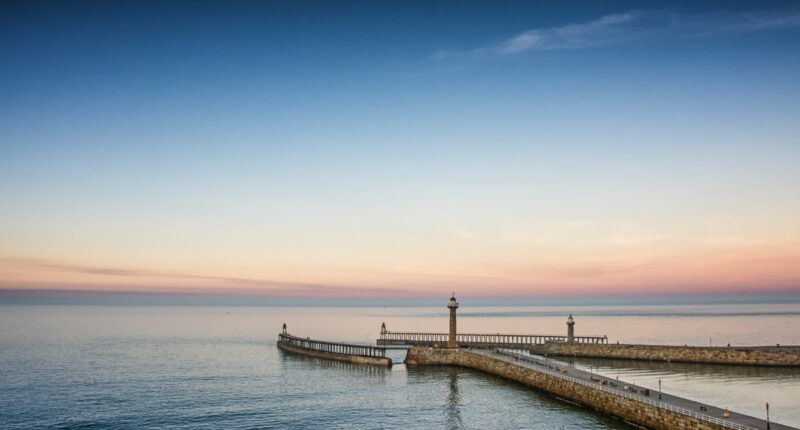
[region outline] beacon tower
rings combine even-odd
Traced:
[[[571,313],[570,314],[566,323],[568,328],[567,333],[567,343],[573,343],[574,341],[574,328],[575,322]]]
[[[450,348],[457,348],[458,346],[456,338],[457,329],[456,318],[456,310],[459,306],[453,292],[453,294],[448,303],[449,315],[450,316],[449,323],[449,335],[447,347]]]

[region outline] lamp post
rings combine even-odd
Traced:
[[[770,429],[769,409],[769,404],[767,401],[766,405],[766,409],[767,425],[767,429]]]
[[[659,392],[659,397],[658,395],[659,400],[662,399],[661,392],[661,379],[658,380]]]

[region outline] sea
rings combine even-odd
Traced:
[[[367,303],[329,302],[254,303],[184,304],[45,303],[9,301],[0,304],[0,429],[153,429],[170,428],[317,429],[631,429],[626,423],[516,383],[469,369],[445,367],[405,367],[402,350],[388,351],[396,365],[386,368],[329,361],[288,354],[276,348],[277,336],[285,322],[292,335],[373,345],[384,322],[391,331],[447,332],[446,298],[418,303],[376,299]],[[609,342],[684,345],[800,345],[800,301],[795,295],[786,300],[661,300],[607,301],[587,299],[550,301],[533,299],[501,301],[461,298],[457,325],[461,332],[566,334],[566,316],[574,315],[577,335],[608,335]],[[800,428],[800,368],[767,368],[742,366],[573,359],[573,365],[656,389],[660,380],[663,391],[764,418],[768,402],[771,420]]]

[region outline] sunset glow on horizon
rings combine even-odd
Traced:
[[[570,13],[523,2],[499,11],[490,4],[458,8],[453,5],[396,4],[318,5],[311,10],[282,3],[242,3],[233,9],[206,2],[193,7],[99,3],[21,3],[0,10],[0,52],[7,62],[0,70],[0,289],[177,292],[315,297],[424,297],[448,295],[486,297],[714,293],[800,292],[800,9],[791,3],[685,5],[668,9],[641,9],[641,4],[590,2]]]

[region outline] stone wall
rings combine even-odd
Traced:
[[[502,360],[459,349],[414,347],[408,351],[405,363],[409,365],[454,365],[476,369],[522,383],[542,390],[559,397],[617,417],[629,423],[651,429],[665,430],[674,429],[697,429],[702,430],[721,429],[725,427],[692,417],[610,393],[561,378],[516,365]]]
[[[281,349],[290,352],[318,358],[348,362],[360,364],[366,364],[390,367],[392,366],[392,361],[390,358],[368,357],[355,355],[334,353],[304,348],[299,347],[280,342],[276,345]]]
[[[719,364],[731,364],[769,366],[800,366],[800,347],[711,347],[611,344],[586,344],[555,342],[548,342],[543,345],[537,345],[530,349],[532,353],[541,354],[582,357],[623,359],[684,362]]]

